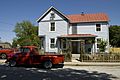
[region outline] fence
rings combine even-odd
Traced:
[[[104,53],[100,53],[98,54],[83,54],[80,56],[80,60],[83,62],[120,62],[120,54],[110,54]]]
[[[120,48],[110,48],[110,52],[113,53],[120,53]]]

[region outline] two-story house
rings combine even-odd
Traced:
[[[72,54],[78,54],[80,53],[81,41],[85,41],[81,44],[84,44],[85,52],[88,53],[97,53],[99,50],[99,44],[100,40],[104,40],[107,41],[107,44],[105,52],[109,52],[109,32],[108,28],[109,24],[108,25],[109,20],[108,16],[104,13],[89,14],[81,13],[82,14],[65,15],[52,6],[36,21],[39,23],[39,35],[41,39],[41,45],[42,49],[46,52],[51,52],[60,53],[61,50],[64,50],[68,48],[72,48],[71,49]],[[91,40],[91,44],[90,42]]]

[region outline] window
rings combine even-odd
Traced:
[[[72,24],[72,34],[77,34],[77,24]]]
[[[55,48],[55,40],[56,39],[52,38],[50,40],[50,48]]]
[[[28,48],[22,48],[22,46],[19,50],[19,52],[26,53],[30,52],[30,49]]]
[[[96,24],[96,31],[101,31],[101,24]]]
[[[55,31],[55,22],[51,22],[50,25],[50,31]]]
[[[67,47],[66,40],[63,40],[63,49],[67,49],[65,48]]]
[[[51,13],[50,20],[54,20],[55,16],[55,14],[53,13]]]
[[[101,47],[100,46],[101,38],[98,38],[97,41],[97,48]]]

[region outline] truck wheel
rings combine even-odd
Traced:
[[[51,69],[52,67],[52,62],[50,61],[45,61],[43,65],[44,68],[47,69]]]
[[[2,53],[1,56],[2,59],[6,59],[7,57],[8,56],[4,53]]]
[[[16,66],[16,61],[12,60],[9,62],[9,66],[13,67]]]

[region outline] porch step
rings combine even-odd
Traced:
[[[72,54],[72,60],[74,60],[79,59],[80,55],[81,54]]]

